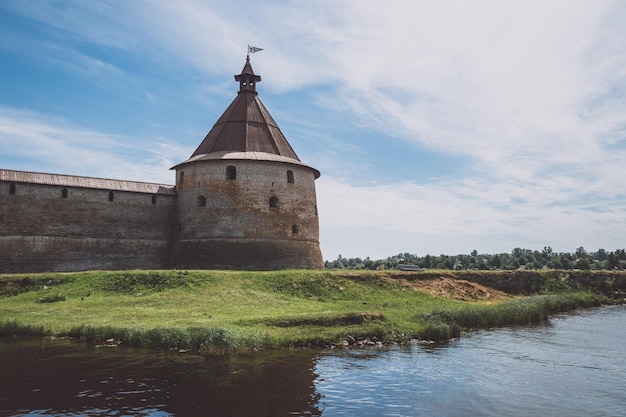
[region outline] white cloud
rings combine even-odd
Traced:
[[[0,107],[0,146],[3,150],[1,160],[2,168],[20,170],[43,171],[55,173],[165,183],[173,183],[174,175],[168,168],[186,159],[187,155],[183,155],[181,149],[170,142],[155,140],[151,138],[130,137],[94,131],[73,125],[69,121],[39,113]]]
[[[518,246],[534,249],[549,246],[561,251],[571,251],[583,244],[589,247],[613,249],[623,247],[623,233],[626,222],[624,214],[625,194],[618,200],[608,198],[599,190],[580,187],[573,182],[547,179],[544,184],[534,184],[529,187],[503,182],[494,183],[480,178],[475,178],[452,182],[448,181],[419,185],[409,182],[393,185],[356,187],[349,184],[322,177],[317,182],[322,248],[326,259],[335,259],[339,253],[346,257],[365,257],[380,258],[403,252],[439,254],[469,253],[473,248],[483,252],[506,252]]]

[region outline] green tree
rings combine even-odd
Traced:
[[[517,247],[512,250],[512,256],[517,259],[519,259],[524,256],[526,256],[532,253],[532,251],[528,249],[524,249]]]
[[[591,265],[588,259],[586,258],[580,258],[576,261],[576,265],[578,269],[586,270],[590,270],[591,269]]]
[[[494,255],[491,261],[491,265],[496,268],[499,269],[501,268],[502,264],[502,262],[500,257],[497,253],[496,255]]]
[[[544,263],[540,260],[535,260],[532,264],[532,268],[536,270],[543,269],[544,265]]]
[[[608,269],[617,269],[619,268],[620,262],[619,255],[617,255],[613,252],[610,252],[607,256],[606,265]]]
[[[542,256],[547,260],[548,260],[552,257],[553,251],[551,247],[549,246],[544,246],[543,250],[542,251]]]
[[[607,251],[606,250],[601,248],[596,252],[594,254],[593,259],[598,261],[603,262],[607,259],[608,255]]]
[[[577,247],[575,254],[575,255],[577,259],[584,258],[588,258],[588,254],[586,250],[582,246],[578,248]]]
[[[547,267],[553,269],[563,269],[563,266],[560,260],[561,260],[561,257],[556,255],[551,257],[547,264]]]
[[[424,268],[431,268],[432,266],[432,260],[430,255],[428,253],[424,258],[422,266]]]

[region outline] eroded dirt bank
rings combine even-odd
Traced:
[[[626,271],[590,271],[568,270],[550,270],[546,271],[396,271],[375,272],[383,279],[395,280],[415,289],[421,290],[435,296],[454,299],[472,301],[495,300],[511,296],[532,295],[540,292],[587,289],[593,290],[613,299],[625,300],[626,294]],[[360,275],[357,271],[342,271],[339,275],[352,276]]]

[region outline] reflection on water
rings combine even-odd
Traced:
[[[602,308],[556,318],[546,325],[482,331],[444,347],[424,348],[416,346],[358,350],[326,350],[265,352],[249,355],[204,358],[186,354],[107,347],[93,347],[67,340],[0,339],[0,416],[297,416],[306,415],[332,417],[343,416],[564,416],[626,416],[626,392],[623,387],[626,364],[623,354],[623,344],[626,339],[626,306]]]
[[[235,416],[320,415],[316,405],[319,398],[314,386],[314,354],[309,352],[272,352],[246,356],[200,357],[169,352],[158,352],[110,347],[90,347],[67,340],[0,339],[2,377],[0,381],[0,415],[39,416],[113,416]]]

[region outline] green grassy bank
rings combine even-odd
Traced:
[[[472,283],[472,277],[452,277],[450,271],[425,273],[316,271],[237,272],[233,271],[93,271],[92,272],[0,275],[0,335],[48,335],[78,337],[95,342],[196,351],[206,353],[259,349],[353,343],[358,340],[369,342],[407,342],[413,339],[443,341],[460,336],[461,332],[477,328],[538,322],[552,314],[612,302],[605,295],[562,278],[547,277],[534,284],[532,295],[509,294]],[[480,282],[482,278],[477,275],[473,281]],[[498,281],[491,275],[488,281]]]

